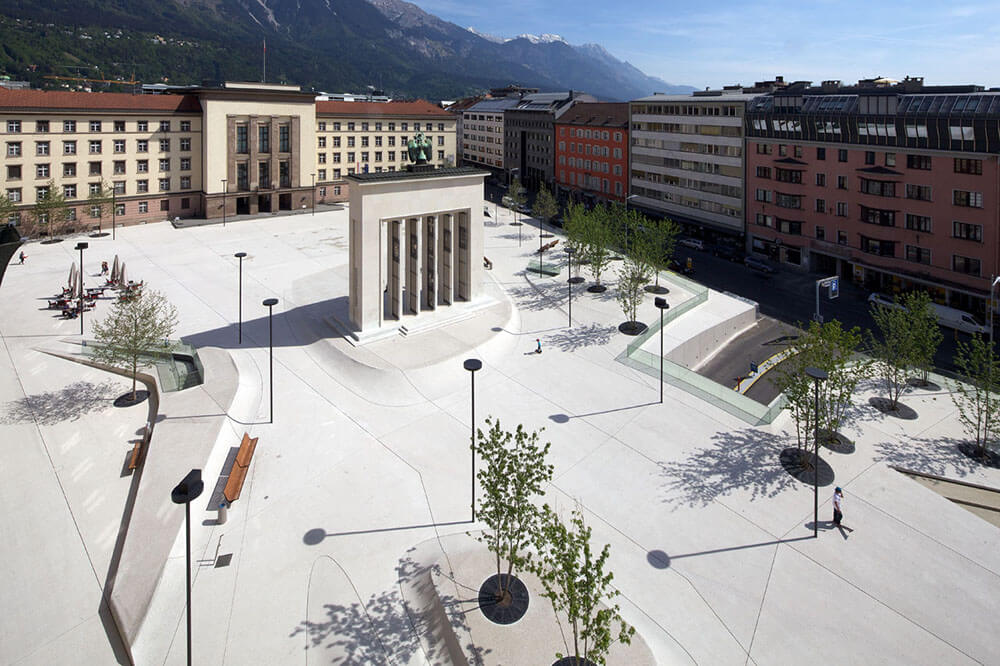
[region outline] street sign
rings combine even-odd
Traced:
[[[754,374],[758,373],[759,368],[757,363],[751,361],[750,364],[750,372]]]
[[[839,294],[839,278],[830,278],[828,285],[828,294],[830,300],[838,298]]]

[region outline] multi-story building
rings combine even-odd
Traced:
[[[556,159],[555,178],[557,196],[567,195],[571,198],[591,203],[613,201],[624,202],[628,188],[629,144],[629,105],[625,103],[577,103],[555,122]]]
[[[577,102],[597,102],[591,95],[572,90],[567,92],[526,94],[516,106],[504,112],[504,168],[508,177],[515,175],[528,186],[535,187],[544,184],[551,187],[554,179],[554,123]]]
[[[461,138],[463,163],[467,165],[487,168],[493,171],[502,171],[504,166],[504,112],[514,107],[520,102],[520,98],[515,96],[481,100],[462,112]]]
[[[651,214],[670,218],[679,223],[687,234],[713,239],[723,237],[743,240],[745,232],[744,197],[744,152],[743,117],[745,106],[766,83],[759,83],[753,90],[736,86],[684,95],[658,94],[632,101],[630,105],[631,133],[631,176],[630,203]]]
[[[454,166],[456,162],[456,117],[449,112],[423,100],[416,101],[360,102],[316,101],[316,141],[315,164],[318,201],[345,201],[348,196],[348,181],[344,178],[350,174],[401,170],[408,163],[407,144],[419,131],[432,142],[432,153],[428,162],[436,166]]]
[[[813,88],[804,82],[756,99],[748,106],[746,118],[748,169],[747,201],[751,248],[787,265],[853,280],[869,288],[894,293],[911,289],[926,289],[937,300],[983,316],[994,275],[1000,274],[1000,157],[1000,91],[986,91],[976,86],[923,87],[921,79],[908,79],[895,86],[888,82],[864,81],[848,88],[832,81]]]
[[[66,198],[72,229],[96,226],[102,208],[87,201],[91,194],[107,188],[114,191],[114,212],[119,224],[192,217],[216,218],[226,215],[300,209],[315,202],[347,200],[346,173],[400,169],[406,162],[406,142],[419,130],[432,139],[432,163],[442,165],[455,163],[455,117],[425,101],[376,103],[316,102],[314,95],[292,86],[229,82],[220,88],[187,88],[146,95],[0,89],[0,139],[3,143],[0,170],[0,192],[17,205],[11,221],[27,221],[36,202],[54,186]]]

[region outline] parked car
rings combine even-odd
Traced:
[[[893,297],[879,293],[871,293],[867,300],[870,306],[873,305],[879,305],[894,309],[899,309],[903,307],[896,302]]]
[[[955,308],[934,303],[929,303],[931,310],[935,315],[939,324],[944,327],[950,328],[970,334],[986,334],[989,330],[987,326],[982,323],[969,313]],[[891,297],[878,293],[872,293],[868,298],[868,303],[896,309],[903,307]]]
[[[772,274],[776,272],[776,270],[770,262],[760,257],[753,255],[749,255],[744,258],[744,264],[752,270],[758,271],[767,274]]]
[[[729,261],[738,262],[743,259],[743,253],[739,248],[726,244],[717,244],[712,247],[712,252],[714,256],[725,259]]]
[[[677,241],[678,245],[697,250],[702,251],[706,248],[703,241],[699,239],[691,238],[682,238]]]

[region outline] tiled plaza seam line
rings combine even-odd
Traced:
[[[70,516],[88,562],[94,574],[96,586],[101,598],[96,615],[100,614],[100,605],[104,603],[103,592],[99,576],[94,567],[93,561],[81,532],[74,513],[68,499],[60,477],[56,469],[43,434],[37,420],[32,403],[28,398],[16,364],[13,358],[5,337],[0,332],[0,338],[3,342],[4,349],[9,360],[19,388],[32,415],[32,419],[37,435],[49,462],[51,472],[60,490],[67,510]],[[53,637],[22,658],[28,657],[66,633]],[[94,616],[88,616],[81,624],[90,620]]]
[[[773,574],[774,566],[778,550],[781,544],[775,544],[771,562],[761,598],[750,641],[746,651],[746,655],[745,666],[751,661],[751,654],[753,645],[765,602],[770,581]]]

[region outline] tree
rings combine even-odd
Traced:
[[[617,291],[616,297],[628,324],[628,332],[638,333],[643,327],[637,320],[637,311],[643,300],[645,292],[643,288],[648,282],[648,273],[644,272],[639,264],[626,260],[619,269]]]
[[[899,397],[905,388],[908,371],[914,364],[915,353],[913,336],[910,330],[911,318],[905,309],[899,305],[888,306],[875,303],[870,310],[879,332],[878,336],[869,330],[868,334],[871,356],[875,359],[877,372],[886,383],[890,411],[896,411]]]
[[[95,211],[99,220],[99,234],[102,230],[103,216],[106,212],[111,213],[114,200],[114,191],[105,181],[101,181],[99,188],[90,194],[87,201],[91,212],[91,217]]]
[[[50,180],[45,188],[40,191],[32,211],[32,220],[36,229],[43,228],[50,237],[61,231],[69,216],[69,212],[64,195],[55,184],[54,180]]]
[[[547,222],[558,213],[558,206],[554,197],[543,183],[537,192],[532,211],[534,216],[543,222]]]
[[[596,557],[591,546],[591,530],[585,523],[579,508],[573,511],[569,529],[546,504],[542,510],[542,527],[538,544],[539,562],[535,569],[543,585],[544,595],[550,600],[555,611],[565,613],[573,633],[573,656],[578,661],[582,658],[602,665],[614,640],[629,645],[635,630],[621,618],[618,604],[607,606],[601,602],[606,599],[609,604],[619,593],[612,587],[613,573],[604,571],[611,548],[606,543]],[[564,656],[557,652],[557,660]]]
[[[526,200],[526,192],[518,177],[515,176],[510,184],[509,190],[507,195],[514,207],[515,215],[515,221],[517,221],[517,214],[521,206],[525,204]]]
[[[868,375],[868,363],[854,359],[854,353],[863,339],[858,326],[846,331],[836,319],[822,324],[814,321],[801,334],[791,348],[792,355],[776,369],[777,385],[788,399],[788,407],[796,426],[798,448],[805,450],[812,440],[817,416],[814,380],[805,373],[806,368],[815,367],[827,372],[828,378],[819,384],[819,429],[831,438],[843,425],[847,409],[860,380]]]
[[[1000,361],[991,343],[976,333],[969,342],[959,341],[955,358],[955,364],[965,382],[955,382],[952,399],[958,411],[959,419],[965,431],[975,442],[977,455],[986,459],[989,444],[995,441],[1000,433]]]
[[[599,207],[587,213],[585,219],[583,242],[585,247],[584,254],[585,258],[589,263],[589,269],[598,287],[602,286],[599,279],[610,262],[611,256],[609,249],[613,236],[612,230],[607,222],[605,209]]]
[[[678,224],[669,219],[654,220],[641,216],[641,224],[642,228],[641,235],[645,250],[648,254],[647,260],[652,267],[655,274],[656,286],[659,286],[659,273],[668,266],[669,262],[673,255],[675,242],[679,232]]]
[[[16,203],[11,200],[6,194],[0,193],[0,225],[4,225],[8,224],[12,214],[16,212],[17,208]]]
[[[483,464],[476,476],[484,494],[478,502],[477,515],[489,528],[477,537],[495,555],[498,581],[497,600],[503,599],[516,569],[522,568],[530,562],[529,546],[537,540],[540,511],[532,501],[534,497],[544,495],[543,486],[551,481],[554,467],[544,461],[552,444],[539,445],[539,431],[528,433],[520,423],[514,433],[502,429],[499,419],[486,418],[487,432],[477,428],[477,452]],[[502,561],[507,563],[506,577],[502,576]]]
[[[100,362],[129,371],[132,378],[132,400],[136,397],[136,374],[143,365],[143,356],[153,350],[164,351],[164,341],[170,337],[175,329],[177,321],[176,309],[159,292],[146,290],[127,300],[119,300],[113,305],[107,317],[93,326],[95,338],[98,344],[93,347],[94,358]]]
[[[909,322],[908,329],[913,343],[913,356],[911,360],[913,369],[920,373],[920,381],[926,386],[929,371],[933,368],[933,360],[938,348],[943,340],[943,335],[935,314],[931,308],[931,297],[924,291],[915,291],[904,295],[900,300],[908,316]]]

